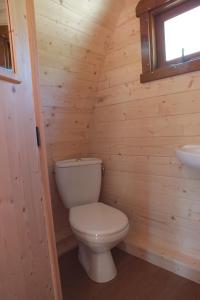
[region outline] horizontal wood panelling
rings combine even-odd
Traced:
[[[122,83],[108,88],[104,88],[98,91],[97,96],[97,104],[101,106],[102,105],[115,104],[120,103],[124,101],[130,101],[140,99],[145,99],[154,97],[164,95],[183,92],[191,90],[199,90],[200,72],[192,73],[186,75],[182,75],[178,77],[164,80],[155,81],[155,84],[148,83],[141,85],[139,81],[133,81],[129,78],[126,83],[124,77],[121,79]]]
[[[98,137],[102,135],[107,138],[112,136],[115,137],[146,137],[155,136],[160,137],[164,136],[168,137],[179,136],[199,136],[200,118],[200,113],[195,114],[190,114],[174,116],[145,118],[141,119],[110,122],[95,124],[95,135]]]
[[[46,51],[48,55],[49,54],[55,55],[55,57],[58,56],[62,56],[66,57],[66,61],[70,59],[71,59],[72,63],[76,58],[76,61],[80,61],[80,63],[85,63],[98,64],[103,61],[103,59],[102,55],[92,52],[89,48],[85,48],[65,42],[56,37],[52,38],[50,34],[51,33],[46,33],[38,32],[38,41],[39,51]]]
[[[123,66],[138,62],[139,64],[138,55],[140,55],[140,49],[136,44],[132,44],[125,47],[126,48],[120,47],[119,49],[113,50],[113,54],[112,55],[109,51],[105,59],[105,65],[103,66],[103,70],[113,70],[119,67],[123,67]]]
[[[64,26],[62,23],[53,21],[47,17],[42,16],[38,14],[37,21],[39,29],[43,34],[49,34],[50,31],[53,39],[55,37],[63,41],[63,42],[70,41],[71,43],[80,47],[87,48],[89,45],[89,49],[94,52],[101,55],[105,54],[106,47],[106,43],[104,39],[102,41],[100,37],[100,42],[98,45],[98,37],[93,37],[81,31],[78,31],[72,28]]]
[[[153,156],[149,155],[148,156],[142,155],[138,156],[132,155],[131,156],[127,155],[116,155],[106,156],[100,155],[104,159],[104,163],[107,170],[127,172],[144,174],[160,176],[168,176],[172,177],[185,178],[200,179],[200,173],[196,170],[189,170],[185,167],[181,165],[179,161],[174,157]]]
[[[105,183],[102,198],[108,203],[117,207],[123,211],[128,215],[134,230],[129,232],[128,240],[134,242],[135,238],[147,238],[152,242],[156,242],[161,241],[164,233],[165,238],[161,244],[163,248],[165,243],[169,243],[174,250],[179,246],[181,250],[189,255],[194,255],[198,258],[199,241],[198,243],[199,228],[199,215],[200,213],[198,196],[199,192],[198,182],[193,181],[188,183],[188,190],[183,190],[183,188],[187,189],[184,185],[184,181],[179,179],[174,179],[174,185],[170,184],[170,179],[162,177],[148,176],[126,173],[109,172],[107,176],[111,175],[114,177],[112,182],[108,179],[109,182]],[[193,191],[189,190],[191,189],[190,184],[193,185]],[[173,234],[178,231],[178,235]],[[151,188],[152,192],[148,192]]]
[[[96,77],[97,71],[92,72],[84,68],[85,76],[85,78],[83,74],[83,68],[81,65],[79,71],[75,70],[75,68],[71,67],[72,68],[68,67],[59,68],[59,67],[55,65],[59,63],[61,66],[63,64],[61,61],[59,62],[57,60],[56,64],[52,59],[52,67],[50,68],[46,66],[41,67],[41,73],[40,80],[41,78],[41,83],[45,85],[59,85],[63,80],[64,77],[66,79],[65,84],[71,84],[71,81],[72,82],[78,86],[82,84],[85,84],[86,86],[90,86],[91,82],[96,82]]]
[[[200,188],[198,184],[200,180],[196,179],[180,178],[176,177],[162,176],[158,175],[158,176],[146,174],[130,172],[114,171],[110,171],[108,170],[105,178],[103,178],[109,182],[104,182],[104,188],[107,184],[112,185],[113,193],[119,194],[122,188],[122,193],[131,198],[134,197],[141,197],[134,191],[143,191],[146,196],[154,195],[156,197],[157,194],[164,194],[174,198],[174,195],[185,198],[191,200],[199,201],[199,192]],[[158,207],[158,209],[162,209],[162,207]],[[122,197],[122,204],[124,200]],[[148,196],[146,200],[148,202]],[[114,188],[115,184],[117,186]],[[148,204],[151,205],[151,202]]]
[[[98,113],[95,118],[95,122],[111,122],[119,120],[141,119],[145,117],[168,116],[190,114],[200,112],[199,99],[199,90],[194,91],[189,91],[177,94],[164,95],[150,98],[146,102],[146,99],[141,99],[133,101],[123,103],[119,103],[119,105],[108,105],[101,107],[97,107]],[[190,101],[187,100],[190,99]]]
[[[66,88],[61,85],[57,86],[42,86],[41,84],[40,92],[41,90],[42,103],[45,107],[49,106],[53,109],[56,107],[61,107],[66,109],[70,108],[81,109],[91,109],[94,105],[93,89],[89,87],[81,86],[80,90],[76,89],[72,89],[72,90]]]
[[[52,20],[53,21],[58,22],[64,25],[77,31],[79,31],[92,36],[96,36],[101,33],[101,38],[104,38],[110,36],[110,30],[105,27],[100,25],[89,18],[85,16],[83,16],[83,11],[81,14],[77,13],[77,10],[73,11],[69,9],[70,8],[63,5],[61,5],[60,1],[55,1],[43,0],[40,6],[39,14],[42,16],[46,17],[48,14],[48,19]],[[90,28],[94,29],[90,31],[89,28]],[[54,11],[54,14],[52,14],[52,11]],[[87,12],[88,10],[88,6],[87,8]]]
[[[95,0],[89,1],[85,0],[80,2],[79,0],[66,0],[61,2],[63,3],[60,3],[60,0],[52,0],[56,3],[60,4],[64,7],[68,10],[78,14],[79,18],[83,17],[87,19],[91,20],[95,23],[107,28],[111,30],[113,30],[115,23],[118,18],[119,12],[122,6],[123,1],[103,0]]]
[[[88,147],[89,125],[95,102],[95,94],[101,67],[105,58],[106,50],[122,5],[121,1],[107,0],[94,0],[90,1],[84,0],[79,1],[75,0],[66,0],[62,1],[56,0],[35,0],[36,7],[37,38],[39,55],[40,75],[40,90],[46,133],[47,150],[53,209],[56,234],[59,245],[66,249],[63,244],[64,242],[70,240],[71,231],[68,224],[68,215],[59,197],[54,179],[53,168],[55,161],[75,157],[82,157],[88,155]]]
[[[72,73],[79,73],[81,74],[84,70],[88,76],[95,75],[95,73],[100,70],[98,70],[96,65],[90,64],[86,62],[82,62],[80,61],[77,65],[77,59],[69,58],[67,56],[61,55],[56,55],[52,53],[46,53],[46,50],[41,50],[40,52],[39,50],[40,59],[40,63],[43,68],[48,68],[49,64],[48,63],[49,59],[51,62],[51,68],[54,68],[59,70],[68,71]],[[86,78],[84,78],[88,80],[90,79]]]
[[[185,144],[200,144],[200,72],[196,72],[145,84],[141,84],[139,78],[141,71],[140,39],[139,22],[135,15],[135,7],[138,1],[126,0],[110,42],[99,81],[96,96],[96,105],[90,128],[90,154],[102,158],[104,162],[106,171],[103,179],[102,200],[122,210],[128,215],[131,227],[123,248],[157,264],[199,282],[200,262],[199,258],[200,244],[198,237],[200,220],[200,177],[199,173],[184,166],[177,160],[175,153],[176,148]]]
[[[190,137],[145,137],[145,139],[142,137],[132,138],[134,137],[126,138],[112,137],[106,138],[102,136],[95,139],[95,143],[91,144],[90,149],[91,153],[95,153],[111,155],[111,154],[122,155],[126,155],[145,156],[143,155],[159,156],[163,157],[168,156],[175,156],[175,148],[185,144],[189,144],[193,143],[200,144],[200,136]]]

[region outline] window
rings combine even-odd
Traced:
[[[13,4],[17,1],[5,0],[0,0],[0,80],[5,80],[10,82],[17,83],[17,84],[21,82],[19,73],[20,67],[17,63],[17,57],[18,57],[16,49],[14,46],[18,41],[18,37],[17,30],[13,30],[16,26],[16,18],[13,18],[13,14],[15,10],[15,5]]]
[[[141,0],[138,5],[136,11],[137,16],[140,17],[142,54],[142,67],[141,82],[145,82],[159,79],[177,75],[198,70],[200,70],[200,0],[179,0],[173,1],[159,0],[155,1],[151,0]]]
[[[0,67],[7,69],[12,69],[12,61],[11,56],[10,43],[8,27],[7,25],[0,25]]]
[[[4,0],[0,0],[0,67],[1,67],[5,69],[11,69],[12,67],[11,49],[10,46],[9,26],[9,22],[7,14],[7,10],[6,1]]]
[[[200,31],[200,6],[192,9],[175,17],[169,19],[164,22],[165,45],[166,53],[166,61],[170,61],[174,59],[180,58],[192,54],[196,53],[200,51],[200,39],[199,35]]]

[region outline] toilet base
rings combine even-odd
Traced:
[[[89,278],[98,283],[102,283],[110,281],[110,280],[114,279],[117,274],[117,272],[110,249],[102,252],[95,252],[91,249],[82,243],[79,243],[79,260],[89,277]]]

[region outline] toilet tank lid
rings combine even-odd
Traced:
[[[56,162],[56,167],[61,168],[74,167],[90,165],[98,164],[102,164],[102,160],[97,158],[82,158],[78,159],[74,159],[59,161]]]

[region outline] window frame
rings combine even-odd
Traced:
[[[178,15],[199,5],[199,0],[151,0],[140,0],[136,8],[136,16],[140,18],[141,45],[142,59],[142,73],[140,76],[141,83],[143,83],[151,81],[174,76],[195,71],[200,70],[200,52],[194,53],[177,59],[169,61],[165,61],[165,49],[164,30],[163,26],[156,26],[157,24],[162,25],[164,21]],[[156,36],[159,35],[159,43],[156,43]]]
[[[21,82],[20,70],[20,66],[18,63],[18,56],[16,48],[19,42],[17,33],[14,29],[16,25],[16,18],[14,17],[15,1],[13,0],[5,0],[7,18],[8,22],[9,36],[10,43],[11,59],[12,67],[11,69],[7,69],[3,67],[0,66],[0,80],[7,81],[11,83],[18,84],[22,83]]]

